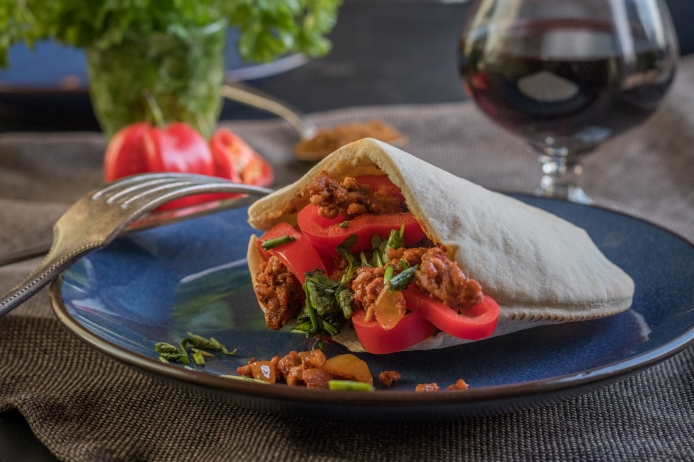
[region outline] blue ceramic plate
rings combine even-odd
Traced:
[[[373,373],[396,369],[404,377],[396,387],[371,393],[341,392],[245,382],[217,376],[233,373],[251,357],[262,359],[308,349],[312,343],[299,335],[267,330],[255,298],[245,260],[248,238],[253,231],[247,224],[245,207],[119,238],[107,248],[84,257],[63,274],[52,290],[54,310],[61,321],[74,333],[100,351],[149,374],[211,397],[260,410],[358,420],[437,419],[501,413],[549,403],[595,388],[657,363],[686,347],[694,337],[694,246],[657,226],[624,215],[597,208],[533,197],[517,196],[522,201],[540,207],[586,229],[601,251],[635,280],[636,290],[632,309],[607,319],[541,327],[449,349],[384,355],[361,354]],[[204,368],[160,363],[153,345],[161,341],[177,344],[189,331],[207,337],[213,336],[232,349],[238,347],[238,355],[210,359]],[[417,383],[436,382],[443,387],[453,383],[460,377],[472,386],[467,392],[413,393]],[[328,356],[347,352],[341,345],[330,345],[325,349]]]

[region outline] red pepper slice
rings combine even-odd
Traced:
[[[390,180],[388,176],[378,175],[363,175],[355,178],[357,183],[370,186],[373,190],[373,191],[385,196],[394,196],[398,198],[402,204],[406,201],[401,192],[401,189]]]
[[[228,178],[236,182],[263,187],[271,185],[274,179],[274,173],[269,163],[258,154],[246,143],[239,137],[230,131],[222,128],[217,130],[210,141],[210,146],[217,168],[217,176]]]
[[[266,261],[272,255],[278,257],[283,264],[295,275],[302,285],[305,283],[305,273],[318,269],[328,272],[318,253],[304,236],[287,223],[279,223],[258,239],[258,249],[262,256]],[[297,240],[266,250],[262,249],[262,242],[287,235]]]
[[[411,312],[405,315],[392,329],[386,330],[376,321],[365,322],[365,310],[356,310],[351,318],[355,331],[360,342],[366,351],[375,354],[387,354],[401,351],[426,339],[436,331],[436,327],[420,315]]]
[[[333,219],[327,219],[319,215],[317,207],[309,204],[300,211],[297,218],[300,229],[313,246],[320,252],[331,256],[338,255],[336,248],[341,244],[352,234],[356,234],[358,239],[355,245],[350,249],[351,254],[372,249],[371,242],[372,235],[376,234],[383,238],[387,238],[393,229],[399,229],[404,222],[405,245],[409,246],[419,241],[425,237],[425,233],[410,212],[394,214],[373,215],[369,214],[361,215],[349,221],[348,227],[343,228],[338,225],[345,219],[339,216]]]
[[[454,337],[469,340],[479,340],[490,336],[494,331],[497,325],[500,309],[496,301],[485,294],[483,302],[460,314],[437,300],[431,297],[416,286],[411,285],[403,292],[406,302],[407,309],[422,316],[442,331]]]

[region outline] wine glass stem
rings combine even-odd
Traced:
[[[552,156],[544,154],[539,154],[538,159],[542,164],[543,177],[539,188],[535,190],[535,195],[567,200],[578,203],[585,204],[593,204],[592,199],[586,195],[582,188],[578,184],[578,179],[582,171],[582,167],[576,160],[572,160],[564,156]]]

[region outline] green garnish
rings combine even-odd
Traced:
[[[304,285],[304,291],[306,295],[306,303],[297,318],[297,325],[290,331],[294,333],[304,333],[307,337],[316,336],[331,336],[337,334],[346,320],[352,317],[353,311],[351,306],[352,298],[352,293],[341,283],[330,280],[324,272],[319,269],[306,273],[306,281]]]
[[[173,345],[164,342],[160,342],[155,344],[155,350],[159,355],[160,360],[164,360],[162,362],[174,361],[182,363],[186,365],[190,364],[190,360],[185,350],[180,349]]]
[[[215,351],[221,352],[226,355],[236,355],[237,349],[230,351],[222,344],[214,338],[208,340],[201,336],[188,332],[188,337],[184,338],[180,343],[181,349],[185,351],[186,347],[190,346],[194,348]]]
[[[373,387],[367,383],[345,380],[329,380],[328,385],[330,390],[340,390],[351,391],[366,392],[370,392],[374,391]]]
[[[203,357],[210,358],[214,357],[214,355],[206,351],[196,348],[191,348],[191,350],[195,353],[200,353]]]
[[[404,270],[390,280],[390,292],[402,291],[406,289],[410,283],[415,273],[418,269],[418,265],[413,266],[415,267],[408,268]]]
[[[349,221],[348,220],[341,222],[338,226],[341,228],[348,228],[349,226]]]
[[[404,270],[408,269],[408,265],[406,261],[402,259],[401,258],[400,263],[403,269]]]
[[[269,382],[252,378],[248,377],[241,376],[227,375],[219,375],[218,377],[245,381],[258,383],[269,384],[271,384]]]
[[[389,237],[386,244],[386,249],[398,249],[404,246],[404,223],[402,222],[400,230],[391,230]]]
[[[198,366],[204,366],[205,364],[205,360],[201,350],[197,350],[193,355],[193,359],[194,363]]]
[[[364,267],[370,267],[372,266],[368,261],[364,252],[362,250],[359,255],[360,256],[361,266]]]
[[[384,285],[388,285],[392,278],[393,278],[394,268],[391,266],[387,266],[385,270],[383,279]]]
[[[265,250],[269,250],[276,247],[292,242],[296,241],[296,238],[286,235],[280,237],[264,241],[262,244],[262,248]]]
[[[336,248],[337,252],[347,260],[349,265],[343,274],[341,281],[342,284],[346,284],[353,279],[356,274],[356,270],[360,266],[356,259],[349,251],[356,243],[359,237],[355,234],[351,234],[343,243]]]
[[[375,234],[372,237],[371,242],[373,251],[372,260],[371,259],[372,266],[383,267],[389,260],[388,255],[389,249],[398,249],[404,246],[404,223],[402,223],[399,230],[395,229],[391,230],[390,234],[388,239],[383,239],[379,236]]]

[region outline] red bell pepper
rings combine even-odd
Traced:
[[[350,249],[351,254],[372,249],[371,242],[372,236],[376,234],[383,238],[387,238],[393,229],[399,229],[404,222],[405,245],[410,246],[424,238],[425,234],[411,212],[392,214],[375,215],[367,214],[361,215],[349,221],[348,227],[343,228],[338,225],[346,219],[340,216],[333,219],[326,219],[318,214],[318,207],[311,205],[307,205],[297,214],[298,225],[302,232],[318,251],[331,256],[338,255],[336,248],[341,244],[352,234],[356,234],[358,239],[355,245]]]
[[[399,352],[424,340],[430,336],[436,331],[436,327],[420,315],[411,312],[406,314],[393,328],[386,330],[375,320],[369,322],[365,321],[365,310],[356,310],[351,318],[355,331],[360,342],[366,351],[375,354],[383,354]]]
[[[211,150],[217,167],[217,175],[222,177],[229,178],[234,181],[257,186],[270,186],[274,179],[274,173],[269,163],[259,155],[239,137],[230,131],[222,128],[217,130],[210,141]]]
[[[422,316],[442,331],[454,337],[469,340],[479,340],[490,336],[494,331],[497,325],[500,312],[498,303],[486,294],[481,304],[474,306],[460,314],[427,294],[417,287],[411,284],[403,293],[406,303],[407,309]]]
[[[142,138],[151,126],[144,122],[133,124],[117,132],[109,143],[107,149],[104,161],[105,181],[110,182],[123,177],[148,172],[149,170],[143,150],[142,145]]]
[[[198,132],[184,123],[173,123],[162,129],[152,127],[145,123],[137,123],[121,129],[113,138],[107,149],[104,166],[105,180],[109,182],[126,176],[149,172],[170,172],[191,173],[225,178],[237,182],[263,186],[267,186],[272,182],[273,176],[271,166],[241,140],[227,130],[221,129],[213,136],[214,145],[213,150]],[[203,194],[179,199],[163,205],[159,210],[170,210],[237,196],[236,194]],[[240,146],[244,161],[232,161],[240,156],[227,153],[233,146]],[[234,141],[222,144],[221,139]],[[245,173],[241,169],[248,169]]]
[[[355,178],[357,183],[370,186],[373,190],[375,192],[385,196],[393,196],[398,198],[402,204],[405,200],[400,188],[393,183],[387,176],[377,175],[363,175]]]
[[[318,253],[304,236],[287,223],[279,223],[258,239],[258,249],[264,259],[268,260],[271,254],[278,257],[283,264],[292,272],[303,285],[305,282],[305,273],[318,269],[327,271]],[[280,237],[287,236],[292,237],[297,240],[266,250],[262,249],[262,243],[268,240]]]

